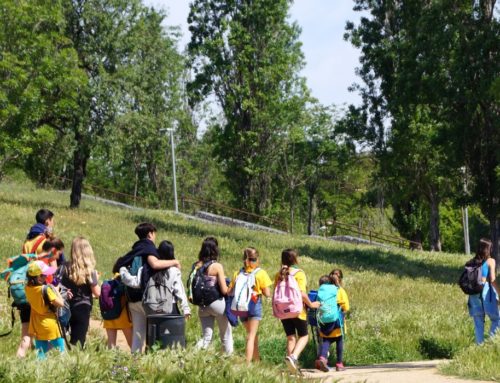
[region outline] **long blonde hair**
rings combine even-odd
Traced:
[[[82,285],[91,280],[91,275],[95,268],[96,263],[93,250],[89,242],[86,238],[80,236],[73,239],[71,247],[71,260],[68,266],[68,275],[70,279],[78,285]]]

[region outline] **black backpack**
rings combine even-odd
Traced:
[[[213,286],[208,283],[211,279],[206,273],[209,266],[215,262],[213,261],[209,261],[196,270],[194,277],[192,280],[191,290],[192,294],[192,304],[200,306],[207,306],[214,302],[222,297],[217,283]]]
[[[474,258],[466,263],[463,271],[459,279],[458,283],[460,287],[465,294],[472,295],[481,293],[483,289],[482,278],[482,263]]]

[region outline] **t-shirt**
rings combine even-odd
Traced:
[[[289,271],[294,271],[298,269],[298,270],[294,276],[293,276],[297,282],[299,288],[301,292],[303,292],[307,294],[307,279],[305,274],[304,271],[295,266],[291,266]],[[307,319],[307,313],[305,305],[304,306],[302,311],[298,317],[298,319],[305,320]],[[278,272],[275,277],[275,286],[279,283],[280,273]]]
[[[97,271],[95,270],[91,271],[90,279],[86,281],[86,283],[81,285],[77,285],[73,280],[69,278],[69,271],[68,269],[69,265],[64,265],[62,270],[62,275],[61,284],[72,291],[73,297],[69,301],[71,307],[75,307],[83,304],[88,305],[92,307],[93,301],[92,296],[92,292],[91,288],[97,285],[98,283]]]
[[[31,307],[30,319],[28,333],[36,339],[39,340],[53,340],[61,337],[56,318],[55,313],[50,310],[49,306],[45,304],[42,291],[43,286],[26,286],[26,298]],[[48,301],[53,302],[56,298],[56,293],[49,287],[47,290]]]
[[[268,274],[265,270],[261,269],[255,274],[255,284],[253,289],[257,295],[262,295],[262,290],[272,285],[272,282]],[[241,270],[237,270],[234,274],[229,286],[229,288],[233,288],[237,277],[240,273]],[[248,273],[252,272],[253,268],[247,267],[244,272]]]
[[[47,237],[43,234],[41,234],[31,239],[25,241],[23,245],[23,253],[27,254],[31,253],[35,253],[36,255],[40,255],[43,251],[43,244],[47,241]],[[33,249],[35,245],[37,245],[36,249]]]

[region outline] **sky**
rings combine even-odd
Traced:
[[[358,14],[352,10],[354,4],[353,0],[295,0],[290,11],[290,21],[296,21],[302,29],[300,39],[303,44],[302,49],[305,56],[306,65],[302,72],[312,93],[322,104],[327,105],[360,104],[360,95],[348,91],[348,87],[353,83],[359,81],[355,74],[355,69],[359,64],[359,52],[350,43],[343,40],[345,24],[347,20],[356,22],[360,19]],[[170,25],[177,25],[181,27],[182,35],[180,45],[181,51],[190,39],[187,23],[187,18],[189,11],[189,0],[145,0],[146,5],[165,10],[167,14],[166,23]]]

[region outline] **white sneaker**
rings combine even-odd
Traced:
[[[297,360],[292,355],[285,357],[285,362],[289,370],[292,374],[296,374],[298,371],[298,364]]]

